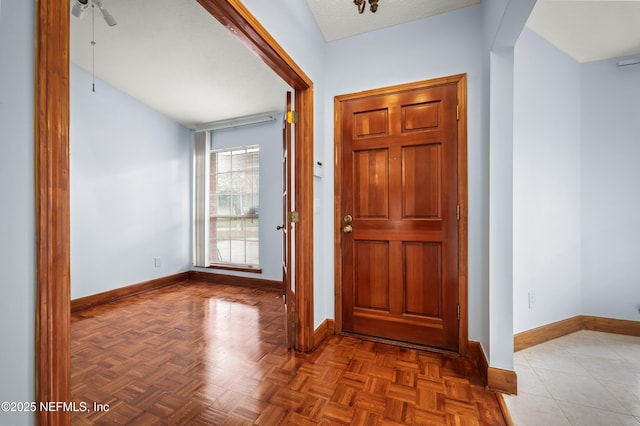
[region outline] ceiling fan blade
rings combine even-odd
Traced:
[[[114,26],[117,24],[114,18],[108,11],[108,10],[99,6],[100,11],[101,11],[106,22],[109,26]]]

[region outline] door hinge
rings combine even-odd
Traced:
[[[457,205],[456,210],[456,216],[457,220],[460,220],[460,205]]]
[[[286,119],[287,123],[292,124],[296,124],[298,121],[298,112],[296,111],[288,111],[286,117]]]
[[[289,211],[287,215],[287,219],[289,223],[298,223],[299,221],[299,213],[296,211]]]
[[[460,306],[458,303],[457,308],[457,320],[460,321]]]
[[[290,323],[294,323],[294,324],[298,322],[298,319],[297,312],[288,312],[288,322]]]
[[[461,106],[457,105],[456,110],[456,118],[458,122],[460,119],[460,107]]]

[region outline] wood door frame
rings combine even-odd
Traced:
[[[292,151],[292,137],[291,128],[293,124],[289,119],[289,111],[293,111],[293,101],[290,90],[286,92],[285,113],[283,117],[282,176],[282,196],[283,200],[282,223],[282,237],[283,251],[282,256],[283,288],[284,292],[283,297],[285,304],[284,318],[288,349],[295,348],[296,333],[291,330],[295,328],[294,316],[295,308],[295,293],[292,291],[290,275],[292,238],[291,240],[291,224],[288,219],[288,212],[291,211],[291,191],[292,185],[290,172],[291,168],[290,158]]]
[[[458,132],[458,183],[457,194],[460,213],[458,240],[458,275],[460,312],[459,331],[459,351],[460,355],[466,355],[468,350],[468,188],[467,165],[467,81],[466,74],[459,74],[450,76],[381,88],[337,96],[334,99],[334,267],[335,327],[335,331],[339,333],[343,332],[342,315],[342,258],[341,254],[342,192],[341,156],[342,150],[342,128],[341,103],[347,101],[369,96],[383,95],[399,91],[412,90],[450,84],[456,84],[459,109]]]
[[[36,273],[35,394],[38,401],[71,401],[70,292],[70,194],[69,163],[69,76],[70,0],[38,0],[36,4],[35,97],[34,101],[35,165]],[[295,276],[297,291],[298,321],[296,329],[297,344],[296,349],[305,352],[311,350],[313,329],[313,192],[307,189],[313,187],[313,82],[239,0],[196,0],[220,22],[230,30],[295,90],[295,104],[299,114],[299,121],[295,128],[295,197],[300,219],[297,225],[295,241]],[[39,425],[70,425],[70,411],[38,412]]]

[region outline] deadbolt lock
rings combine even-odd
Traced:
[[[345,219],[343,219],[346,224],[350,224],[353,220],[352,216],[347,214],[344,218]]]

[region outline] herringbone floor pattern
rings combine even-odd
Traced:
[[[395,424],[450,425],[503,425],[504,421],[495,394],[484,389],[472,366],[465,360],[338,336],[329,337],[313,354],[303,354],[287,351],[285,345],[281,296],[273,292],[190,281],[72,314],[72,398],[92,409],[94,402],[108,405],[109,410],[73,413],[73,425],[283,425]]]

